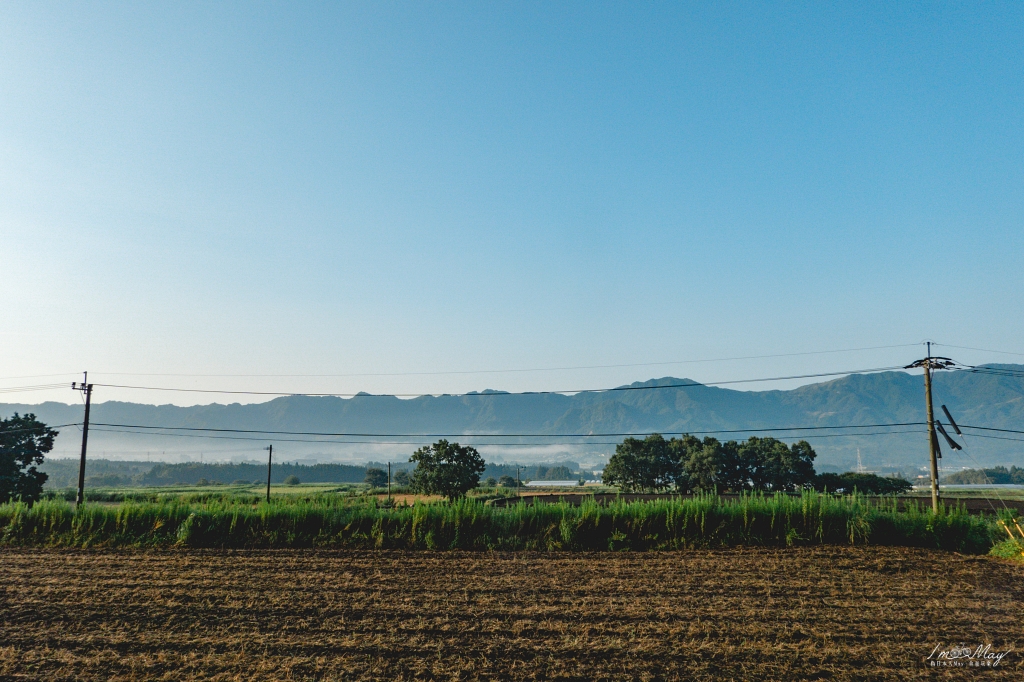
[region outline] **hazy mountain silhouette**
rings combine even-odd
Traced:
[[[589,434],[639,432],[685,432],[789,426],[827,426],[924,421],[924,389],[920,374],[886,372],[867,375],[853,375],[791,390],[743,391],[701,385],[645,390],[565,395],[520,395],[489,391],[461,396],[429,396],[406,400],[390,396],[361,395],[350,399],[327,397],[281,397],[262,404],[217,404],[189,407],[113,402],[96,403],[91,410],[93,423],[372,434],[522,434]],[[935,405],[946,404],[959,422],[972,425],[1024,429],[1024,377],[959,372],[937,372],[934,382]],[[858,447],[867,466],[917,466],[926,463],[926,441],[921,433],[830,438],[809,432],[805,434],[819,454],[819,463],[848,467],[854,464]],[[110,433],[97,426],[90,434],[90,451],[111,456],[136,457],[142,452],[243,453],[250,447],[255,454],[270,437],[252,436],[260,442],[177,438]],[[275,448],[295,459],[317,454],[358,461],[411,451],[413,446],[290,443],[283,437],[274,437]],[[1024,441],[968,437],[969,452],[982,463],[1024,464]],[[50,424],[81,421],[82,406],[50,402],[37,405],[0,405],[0,414],[33,412]],[[501,458],[521,460],[613,452],[614,445],[563,445],[542,451],[507,450]],[[74,426],[65,429],[55,454],[73,454],[81,436]],[[693,384],[690,380],[667,377],[629,385],[635,387]],[[975,466],[967,456],[946,452],[945,466]],[[502,437],[500,443],[544,443],[545,439]],[[722,439],[745,438],[748,434],[721,434]],[[989,365],[1021,371],[1023,365]],[[1024,439],[1024,435],[989,434]],[[603,444],[622,439],[598,438]],[[333,440],[359,440],[348,436]]]

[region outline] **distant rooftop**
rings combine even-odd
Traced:
[[[525,483],[525,485],[529,487],[576,487],[580,484],[578,480],[554,480],[550,481],[544,480],[536,480]],[[587,481],[590,483],[594,483],[594,481]]]

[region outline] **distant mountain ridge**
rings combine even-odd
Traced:
[[[897,371],[845,377],[788,390],[742,391],[701,385],[686,379],[668,377],[631,384],[632,388],[694,384],[660,389],[562,395],[505,393],[491,390],[457,396],[427,396],[411,399],[363,394],[354,398],[285,396],[260,404],[215,404],[190,407],[114,402],[94,403],[91,416],[94,423],[373,434],[585,434],[647,432],[687,432],[778,427],[856,425],[919,422],[925,418],[922,376]],[[1024,377],[953,371],[934,374],[935,410],[945,403],[960,423],[999,428],[1024,429]],[[858,447],[867,466],[921,464],[926,441],[920,433],[832,438],[804,432],[819,454],[819,462],[852,467]],[[109,433],[97,426],[90,434],[90,450],[113,450],[137,458],[140,452],[189,449],[211,453],[248,448],[246,441],[173,438]],[[339,459],[362,461],[411,450],[409,446],[287,443],[274,438],[294,456],[337,454]],[[969,451],[979,464],[1024,464],[1024,441],[970,437]],[[0,405],[0,415],[33,412],[50,424],[82,421],[82,406],[50,402],[37,405]],[[566,446],[549,448],[543,459],[582,453],[611,453],[613,445]],[[78,433],[72,426],[59,440],[68,453],[73,452]],[[541,439],[502,437],[501,443],[545,442]],[[988,365],[1024,372],[1024,365]],[[750,434],[720,434],[722,439],[743,438]],[[947,453],[944,464],[952,466],[957,455]],[[503,457],[511,462],[517,451],[510,449]],[[964,458],[963,467],[977,464]]]

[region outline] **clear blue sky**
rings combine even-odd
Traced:
[[[0,377],[92,370],[97,382],[116,378],[108,373],[281,374],[428,372],[657,362],[935,341],[1024,353],[1024,6],[1019,3],[622,3],[332,4],[166,3],[84,4],[25,2],[0,5]],[[729,363],[485,375],[304,378],[131,377],[134,383],[314,390],[418,391],[597,387],[670,374],[708,381],[908,362],[921,351],[904,349]],[[148,402],[206,402],[215,398],[110,392],[104,395]],[[1024,360],[946,348],[943,353],[971,362]],[[4,395],[4,400],[75,400],[65,392]]]

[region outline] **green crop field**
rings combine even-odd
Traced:
[[[496,550],[659,550],[733,546],[795,546],[840,544],[933,547],[969,553],[985,553],[1005,538],[994,515],[971,514],[961,507],[944,506],[938,516],[916,505],[899,505],[896,499],[876,501],[857,495],[843,496],[806,492],[799,496],[750,494],[728,499],[712,495],[627,502],[529,503],[499,506],[474,498],[426,504],[390,505],[371,497],[322,493],[279,495],[267,503],[259,493],[217,491],[111,504],[86,504],[77,509],[63,499],[44,500],[31,506],[20,503],[0,504],[0,543],[8,546],[274,548],[307,547]]]

